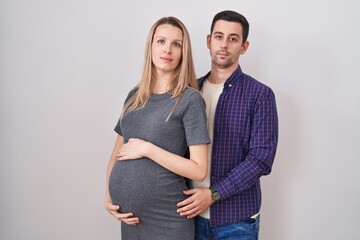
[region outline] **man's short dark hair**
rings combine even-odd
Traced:
[[[242,15],[234,11],[229,10],[225,10],[216,14],[214,17],[211,25],[210,34],[212,34],[214,27],[215,23],[219,20],[224,20],[230,22],[236,22],[241,24],[243,29],[242,35],[243,41],[243,43],[247,40],[249,32],[249,24],[246,18]]]

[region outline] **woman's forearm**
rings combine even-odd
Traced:
[[[207,170],[207,144],[202,144],[190,146],[190,159],[185,158],[165,150],[153,144],[149,143],[144,155],[157,163],[167,169],[177,174],[190,179],[198,181],[202,181],[206,178]]]

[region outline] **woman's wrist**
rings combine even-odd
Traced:
[[[156,146],[150,142],[145,142],[143,151],[144,151],[143,153],[144,157],[150,158],[151,160],[152,156],[152,153],[156,152],[155,151],[155,149],[154,149]]]

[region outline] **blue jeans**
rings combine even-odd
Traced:
[[[210,222],[208,219],[198,216],[195,219],[195,240],[258,240],[260,220],[260,215],[255,219],[249,218],[242,221],[238,223],[214,227],[210,227]]]

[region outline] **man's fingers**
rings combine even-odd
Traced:
[[[188,205],[194,202],[195,200],[194,196],[191,196],[182,201],[178,203],[177,204],[178,207],[180,207]],[[192,195],[197,191],[193,189],[189,189],[191,190],[186,190],[182,192],[186,195]]]
[[[178,211],[178,213],[182,216],[187,216],[191,215],[195,213],[199,210],[198,207],[187,207],[187,206],[183,208],[182,211]]]
[[[190,204],[194,201],[190,198],[192,197],[188,198],[178,203],[177,204],[178,207],[182,207]]]
[[[193,211],[197,209],[197,205],[193,202],[191,203],[186,205],[182,207],[177,209],[177,212],[181,214],[179,215],[187,215],[186,213],[190,211]]]
[[[186,195],[191,195],[195,193],[196,193],[197,190],[195,189],[187,189],[189,190],[185,190],[182,192]]]
[[[177,210],[178,213],[182,216],[186,216],[188,218],[192,218],[198,215],[202,212],[201,208],[195,204],[191,204]]]
[[[193,218],[200,214],[202,212],[198,211],[193,214],[187,216],[188,219]]]

